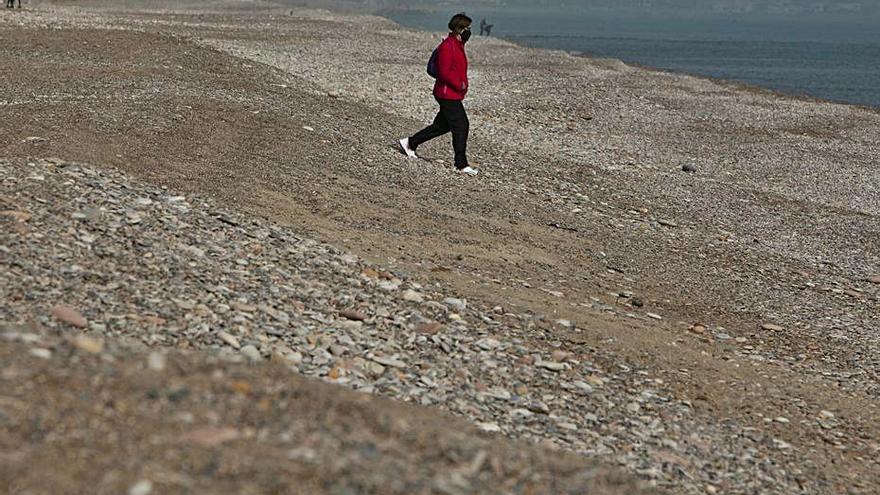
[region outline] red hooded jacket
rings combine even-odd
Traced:
[[[448,100],[463,100],[468,88],[467,70],[468,62],[463,43],[451,33],[438,47],[437,62],[438,76],[434,84],[433,94],[436,98]]]

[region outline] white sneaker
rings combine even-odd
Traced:
[[[409,145],[409,138],[404,138],[399,140],[400,150],[409,157],[412,158],[418,158],[414,150],[411,149]]]
[[[465,167],[461,169],[456,169],[461,173],[466,174],[470,176],[476,176],[479,172],[479,170],[475,168],[468,166]]]

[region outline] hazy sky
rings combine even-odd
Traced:
[[[880,0],[853,0],[849,1],[811,0],[470,0],[450,1],[444,2],[427,2],[437,7],[444,5],[454,5],[487,7],[550,8],[555,10],[600,8],[615,10],[635,10],[660,14],[715,13],[719,14],[732,13],[760,15],[812,14],[817,15],[859,15],[880,13]],[[419,4],[426,5],[424,0],[373,0],[382,2],[389,6],[396,4],[400,6]]]
[[[817,0],[484,0],[485,3],[509,3],[591,7],[598,6],[609,7],[622,6],[644,8],[659,8],[669,6],[694,9],[711,8],[747,9],[762,10],[787,7],[808,10],[855,10],[866,7],[877,8],[880,4],[880,0],[857,0],[845,1]]]

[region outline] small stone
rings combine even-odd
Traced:
[[[631,402],[626,405],[626,410],[631,413],[634,414],[638,413],[641,409],[641,407],[638,403],[634,402]]]
[[[183,435],[181,438],[184,441],[208,447],[215,446],[238,438],[241,434],[235,428],[211,428],[207,428],[197,429]]]
[[[401,280],[383,280],[378,284],[381,289],[388,291],[395,291],[399,289],[401,284]]]
[[[573,385],[584,393],[592,393],[594,389],[593,390],[593,386],[583,381],[578,380],[573,382]]]
[[[824,419],[830,419],[835,418],[835,414],[831,412],[826,410],[821,410],[818,416]]]
[[[773,331],[782,331],[785,329],[784,328],[778,325],[770,323],[765,323],[761,325],[762,330]]]
[[[503,400],[510,400],[512,396],[510,392],[504,389],[499,388],[489,391],[487,395],[496,399]]]
[[[371,361],[364,364],[365,370],[369,372],[373,376],[377,377],[382,375],[385,371],[385,366],[384,366],[376,362]]]
[[[687,163],[682,165],[682,171],[688,173],[695,173],[697,170],[696,166],[690,163]]]
[[[487,422],[477,423],[477,428],[482,431],[486,432],[495,433],[502,431],[500,426],[495,423]]]
[[[363,321],[367,319],[367,315],[361,312],[353,310],[344,310],[340,312],[340,316],[348,319],[354,321]]]
[[[363,326],[363,321],[349,320],[344,320],[340,323],[340,327],[346,330],[352,331],[356,331]]]
[[[306,447],[299,447],[289,450],[287,454],[288,459],[303,462],[313,463],[318,457],[318,453],[313,449]],[[342,491],[344,492],[338,492],[336,493],[346,494],[351,492]]]
[[[776,422],[784,424],[789,424],[790,422],[791,421],[787,418],[781,416],[779,417],[774,418],[774,419]]]
[[[437,322],[432,322],[419,325],[414,329],[418,333],[432,335],[439,333],[442,329],[443,325]]]
[[[250,360],[256,362],[262,360],[262,356],[259,350],[255,346],[251,345],[247,345],[241,349],[241,354]]]
[[[34,348],[29,351],[30,355],[43,359],[51,359],[52,353],[50,350],[42,348]]]
[[[218,332],[218,338],[225,343],[230,346],[237,350],[241,349],[241,346],[237,338],[230,334],[224,331]]]
[[[153,488],[153,483],[149,480],[140,480],[131,486],[128,491],[128,495],[148,495],[152,492]]]
[[[550,410],[548,406],[544,403],[540,401],[533,401],[528,404],[528,409],[533,412],[544,414],[549,414]]]
[[[645,314],[650,318],[657,320],[662,320],[662,316],[659,315],[655,313],[654,313],[649,312]]]
[[[557,372],[561,371],[565,369],[565,365],[564,363],[549,361],[539,361],[535,363],[535,367],[543,368],[552,371]]]
[[[689,329],[690,332],[697,334],[702,335],[706,333],[706,328],[704,325],[700,324],[693,324]]]
[[[254,312],[256,309],[256,307],[248,304],[242,303],[237,301],[233,301],[230,305],[231,308],[241,312],[250,313]]]
[[[301,364],[304,358],[303,354],[298,351],[293,351],[280,354],[283,358],[291,363],[296,365]]]
[[[402,293],[402,298],[406,301],[417,303],[422,303],[424,300],[423,296],[419,293],[411,289],[407,289]]]
[[[101,353],[104,345],[102,340],[97,339],[83,335],[77,335],[73,341],[73,345],[78,349],[85,352],[93,354]]]
[[[343,374],[343,373],[342,369],[338,366],[333,366],[333,367],[326,375],[328,379],[333,380],[338,380]]]
[[[572,322],[569,320],[564,319],[560,319],[556,321],[557,325],[558,325],[565,328],[572,328],[573,326]]]
[[[513,409],[510,414],[515,417],[522,418],[527,418],[533,416],[534,414],[533,412],[527,409],[521,408],[516,408],[518,409]]]
[[[655,467],[652,467],[644,469],[636,469],[635,472],[640,476],[651,479],[656,479],[660,477],[662,473],[659,468]]]
[[[551,354],[552,360],[556,362],[564,362],[572,356],[571,352],[556,349]]]
[[[166,364],[166,359],[164,354],[154,351],[149,354],[147,358],[147,365],[150,370],[160,372],[165,370]]]
[[[678,443],[674,440],[667,438],[665,438],[661,440],[661,445],[667,448],[674,450],[678,450]]]
[[[131,225],[142,223],[144,216],[138,212],[134,211],[126,211],[126,222]]]
[[[490,351],[498,348],[501,344],[499,341],[493,338],[487,338],[489,337],[478,340],[476,343],[476,346],[483,350]]]
[[[53,316],[59,320],[72,326],[80,328],[86,328],[88,324],[87,320],[78,312],[71,307],[63,304],[56,304],[51,311]]]
[[[178,299],[172,299],[178,307],[184,310],[190,310],[195,308],[195,303],[191,301]]]
[[[314,128],[310,126],[302,126],[303,129],[308,131],[313,132],[314,130]]]
[[[143,321],[148,324],[158,326],[164,325],[167,321],[165,319],[154,315],[148,315],[143,317]],[[90,328],[95,329],[96,324],[92,324]]]
[[[874,275],[866,278],[866,281],[876,284],[880,284],[880,275]]]
[[[788,443],[782,440],[777,439],[773,439],[772,441],[775,448],[779,449],[780,450],[786,450],[791,449],[791,445]]]
[[[602,378],[595,375],[591,375],[585,378],[586,382],[595,387],[599,387],[603,386],[605,382]]]
[[[462,299],[448,297],[443,300],[443,303],[459,311],[465,311],[467,304],[466,300]]]
[[[393,358],[378,356],[376,356],[370,359],[374,360],[373,361],[384,366],[388,366],[398,368],[406,368],[406,363],[402,361]]]

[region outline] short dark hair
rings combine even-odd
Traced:
[[[455,34],[460,34],[461,32],[472,24],[472,19],[463,12],[456,14],[451,18],[448,24],[449,30]]]

